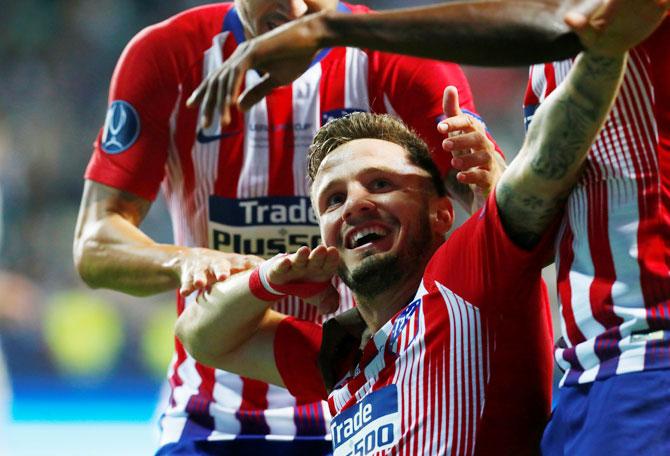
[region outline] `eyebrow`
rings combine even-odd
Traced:
[[[391,167],[383,165],[379,167],[371,167],[365,168],[361,170],[356,174],[360,175],[364,175],[373,172],[380,172],[390,174],[412,177],[416,177],[424,179],[432,179],[430,175],[426,171],[421,168],[417,169],[427,174],[423,175],[415,172],[405,173],[400,171],[396,168]],[[339,179],[332,180],[322,189],[317,197],[316,203],[319,203],[321,195],[329,192],[332,187],[336,186],[339,182],[343,180],[342,178],[337,178]]]

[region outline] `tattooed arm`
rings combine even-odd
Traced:
[[[620,83],[626,59],[626,51],[649,36],[666,16],[670,0],[622,0],[592,16],[589,22],[577,22],[573,25],[586,49],[578,58],[566,79],[544,102],[536,112],[519,155],[503,174],[496,189],[496,199],[504,226],[511,238],[521,247],[532,248],[559,211],[577,180],[589,149],[606,117]],[[607,21],[600,20],[607,15]]]
[[[603,56],[585,51],[578,59],[564,83],[551,94],[536,112],[524,144],[518,156],[502,176],[496,189],[496,197],[502,220],[509,235],[518,245],[530,249],[537,243],[545,229],[551,222],[562,207],[564,201],[577,181],[588,151],[608,112],[620,83],[626,55]]]

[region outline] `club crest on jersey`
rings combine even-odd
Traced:
[[[400,435],[400,416],[398,408],[398,394],[396,385],[389,385],[367,395],[357,403],[338,414],[331,420],[331,432],[333,443],[333,456],[361,456],[376,453],[392,447],[398,442]]]
[[[420,307],[421,299],[419,298],[410,303],[398,316],[394,323],[389,340],[389,347],[394,354],[398,354],[405,348],[410,345],[417,335],[418,329],[418,318],[413,318]],[[399,346],[401,341],[399,340],[402,333],[410,322],[412,320],[412,326],[411,331],[408,331],[404,341],[402,341],[402,347]]]
[[[125,151],[134,144],[140,132],[140,120],[137,112],[132,105],[125,101],[121,100],[117,100],[112,102],[107,111],[101,142],[101,146],[102,150],[109,154],[117,154]]]
[[[334,120],[356,112],[366,112],[365,110],[359,109],[352,109],[343,108],[339,109],[336,109],[321,113],[321,124],[323,125],[332,120]]]

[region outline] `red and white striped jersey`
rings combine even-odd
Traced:
[[[358,363],[343,377],[327,398],[332,415],[331,430],[335,456],[380,454],[399,455],[502,455],[535,454],[550,410],[552,361],[551,356],[551,328],[546,291],[540,277],[542,260],[551,254],[555,230],[551,230],[533,251],[522,250],[508,238],[500,221],[495,196],[490,196],[484,209],[458,228],[430,260],[414,299],[373,335],[364,347]],[[289,390],[298,394],[325,395],[314,359],[321,335],[318,325],[287,319],[280,324],[275,341],[275,357],[278,369]],[[296,359],[311,360],[296,367]],[[315,339],[312,343],[297,342],[302,339]]]
[[[86,178],[153,200],[161,186],[170,211],[176,245],[208,247],[224,251],[268,256],[320,243],[318,224],[309,203],[305,153],[317,129],[328,120],[357,110],[396,114],[439,151],[442,138],[434,128],[441,115],[442,90],[448,83],[457,86],[463,110],[474,112],[471,91],[458,65],[355,49],[335,48],[322,51],[307,72],[290,85],[278,88],[246,113],[234,111],[232,124],[221,130],[217,118],[209,129],[199,128],[199,110],[186,108],[185,100],[207,75],[216,69],[244,39],[242,24],[232,4],[220,3],[192,9],[139,32],[123,52],[111,82],[107,118],[94,145],[94,153],[86,173]],[[278,388],[200,365],[186,353],[179,341],[175,341],[176,352],[168,374],[172,388],[171,403],[162,421],[162,444],[185,439],[228,439],[239,435],[283,438],[327,434],[328,413],[322,404],[305,403]],[[292,297],[277,304],[278,311],[312,321],[321,321],[313,308]],[[352,306],[351,293],[341,286],[342,310]],[[365,13],[367,8],[340,4],[339,10]],[[436,159],[444,171],[449,165],[448,154],[437,154]],[[245,83],[250,84],[260,76],[251,70]],[[179,300],[178,313],[188,304]]]
[[[557,346],[555,356],[558,363],[566,372],[561,384],[570,385],[590,382],[623,373],[670,367],[670,47],[670,17],[666,19],[658,30],[648,39],[630,52],[624,80],[609,117],[589,152],[583,176],[569,198],[561,230],[556,258],[558,287],[564,344]],[[529,123],[537,106],[566,76],[573,62],[568,61],[532,66],[525,101],[525,119]]]

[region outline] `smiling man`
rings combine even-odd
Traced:
[[[315,137],[310,154],[311,194],[325,245],[269,260],[252,272],[239,274],[216,286],[180,316],[176,331],[190,353],[203,362],[286,387],[295,394],[310,399],[327,398],[333,418],[331,429],[335,455],[398,452],[402,454],[536,454],[543,425],[548,416],[550,395],[549,328],[541,317],[545,304],[539,271],[553,250],[554,228],[565,199],[579,178],[587,151],[609,109],[621,79],[626,50],[653,30],[664,13],[659,10],[653,18],[616,16],[575,63],[565,81],[539,108],[518,157],[505,172],[484,207],[445,241],[443,236],[453,222],[451,207],[425,146],[398,121],[382,116],[356,114],[328,123]],[[336,270],[354,292],[358,307],[320,326],[272,311],[271,304],[286,295],[301,296],[326,311],[338,301],[329,282]],[[442,123],[442,132],[461,131],[449,139],[457,144],[477,138],[481,147],[486,140],[465,117],[455,116]],[[447,99],[456,96],[449,88]]]
[[[145,29],[130,41],[120,58],[112,78],[106,120],[94,144],[75,235],[74,255],[79,274],[90,285],[142,296],[178,289],[177,313],[195,302],[195,292],[280,252],[293,252],[302,245],[315,246],[320,242],[319,230],[309,202],[305,163],[309,145],[318,128],[330,119],[355,111],[394,113],[418,131],[434,150],[439,150],[443,138],[434,128],[442,114],[442,90],[447,83],[458,86],[463,110],[475,111],[467,80],[457,65],[356,49],[336,48],[322,51],[298,80],[270,92],[264,101],[245,114],[235,110],[228,113],[229,126],[221,127],[218,117],[186,106],[186,97],[240,46],[261,33],[314,12],[336,10],[346,14],[366,13],[369,9],[332,0],[238,0],[233,3],[216,3],[191,9]],[[303,455],[329,452],[330,443],[325,441],[329,418],[324,402],[307,403],[288,394],[285,390],[197,363],[177,341],[168,376],[171,388],[170,401],[161,419],[160,454],[277,452]],[[453,196],[474,211],[472,183],[488,191],[499,175],[493,147],[464,166],[452,167],[448,156],[441,156],[440,166]],[[139,227],[161,189],[173,222],[174,245],[155,243]],[[320,323],[322,319],[312,307],[293,297],[277,302],[276,310]],[[342,292],[341,309],[353,306],[350,292]],[[249,85],[261,77],[255,72],[249,72]]]

